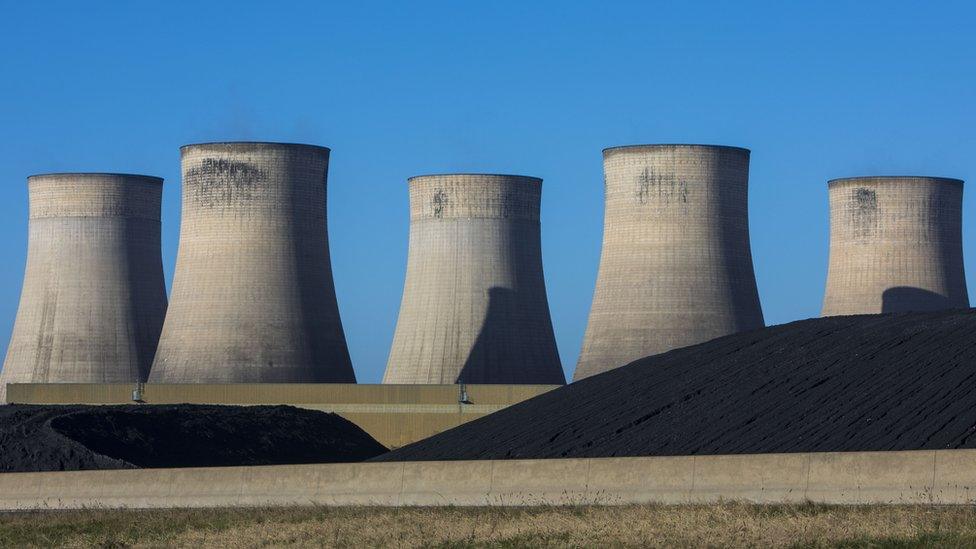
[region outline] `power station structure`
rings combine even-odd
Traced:
[[[27,263],[19,306],[0,381],[0,402],[4,401],[6,383],[124,383],[145,381],[149,373],[167,306],[161,255],[160,226],[162,178],[139,175],[84,173],[34,175],[28,179],[29,215]]]
[[[637,145],[604,149],[605,207],[603,244],[597,281],[582,350],[573,379],[577,380],[618,367],[640,358],[733,333],[763,327],[764,323],[754,272],[749,239],[747,196],[750,151],[743,148],[701,145]]]
[[[828,184],[830,211],[830,240],[828,273],[822,312],[824,316],[967,308],[969,304],[963,261],[962,238],[962,204],[963,184],[962,180],[934,177],[857,177],[832,180]]]
[[[194,144],[182,147],[182,216],[179,247],[170,303],[149,381],[155,383],[225,383],[356,382],[338,310],[331,267],[326,222],[326,187],[330,149],[309,145],[247,142]]]
[[[542,180],[534,177],[479,174],[425,175],[409,179],[410,216],[409,247],[405,284],[395,334],[383,382],[389,384],[559,384],[566,383],[555,342],[546,293],[541,254],[540,204]]]

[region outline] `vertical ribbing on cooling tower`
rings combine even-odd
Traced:
[[[338,309],[331,268],[326,225],[326,184],[329,149],[314,146],[267,143],[212,143],[181,147],[183,178],[183,206],[179,248],[170,304],[149,382],[178,383],[355,382]]]
[[[495,384],[561,384],[565,381],[556,347],[547,300],[542,264],[539,214],[542,180],[532,177],[458,174],[414,177],[409,180],[410,224],[407,273],[397,326],[383,382],[394,384],[486,383]]]
[[[605,187],[605,211],[603,245],[596,286],[582,350],[574,377],[580,379],[618,367],[637,359],[705,341],[732,333],[764,326],[753,268],[748,229],[747,195],[749,150],[731,147],[692,145],[638,145],[604,150]]]
[[[928,177],[860,177],[833,180],[828,183],[830,211],[830,242],[828,274],[822,312],[824,316],[965,308],[969,306],[962,253],[962,202],[963,182],[955,179]]]
[[[112,174],[49,174],[28,178],[29,207],[28,254],[21,298],[0,381],[0,403],[7,383],[39,382],[118,383],[145,381],[149,372],[167,306],[160,247],[160,220],[162,179],[147,176]]]

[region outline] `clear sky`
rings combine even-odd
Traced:
[[[106,171],[164,176],[163,256],[168,286],[172,281],[180,221],[179,145],[201,141],[246,140],[306,142],[330,147],[329,226],[334,273],[343,322],[359,381],[378,382],[384,369],[402,292],[408,238],[407,176],[425,173],[460,171],[514,173],[544,177],[542,209],[544,263],[554,326],[567,378],[575,368],[597,272],[602,232],[602,147],[638,143],[682,142],[736,145],[751,148],[750,223],[756,274],[768,325],[818,315],[825,281],[828,242],[827,179],[878,174],[940,175],[976,182],[976,6],[968,1],[924,2],[320,2],[31,2],[0,0],[0,341],[4,351],[15,316],[26,256],[27,175],[55,171]],[[965,192],[964,242],[972,295],[976,278],[975,190]]]

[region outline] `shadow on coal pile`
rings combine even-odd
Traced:
[[[362,461],[385,452],[385,448],[357,426],[338,415],[286,406],[217,406],[185,405],[35,406],[18,405],[0,406],[0,472],[135,468],[294,464]]]
[[[976,309],[932,312],[830,317],[802,321],[733,335],[643,359],[599,375],[589,377],[383,455],[377,461],[591,457],[976,448]]]

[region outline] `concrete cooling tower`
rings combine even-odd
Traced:
[[[161,178],[136,175],[107,174],[48,174],[28,178],[29,210],[28,255],[20,302],[0,381],[0,402],[4,401],[5,383],[60,382],[93,383],[120,383],[145,381],[151,365],[166,310],[166,297],[160,247]]]
[[[963,182],[959,180],[933,177],[859,177],[833,180],[828,183],[830,211],[830,241],[828,273],[822,315],[827,316],[908,311],[923,311],[969,307],[962,252],[962,204]]]
[[[329,148],[306,145],[266,143],[212,143],[182,146],[182,219],[178,256],[168,312],[149,381],[155,383],[207,383],[356,382],[340,319],[331,269],[326,223],[326,188]]]
[[[565,380],[556,348],[546,294],[541,257],[540,214],[541,180],[525,176],[457,174],[413,177],[409,180],[410,225],[407,273],[395,335],[383,382],[394,384],[563,384]]]
[[[750,151],[741,148],[699,145],[639,145],[604,149],[605,191],[605,212],[603,244],[597,282],[581,354],[574,377],[577,380],[618,367],[637,359],[705,341],[731,333],[763,327],[764,323],[753,269],[748,228],[747,189]]]

